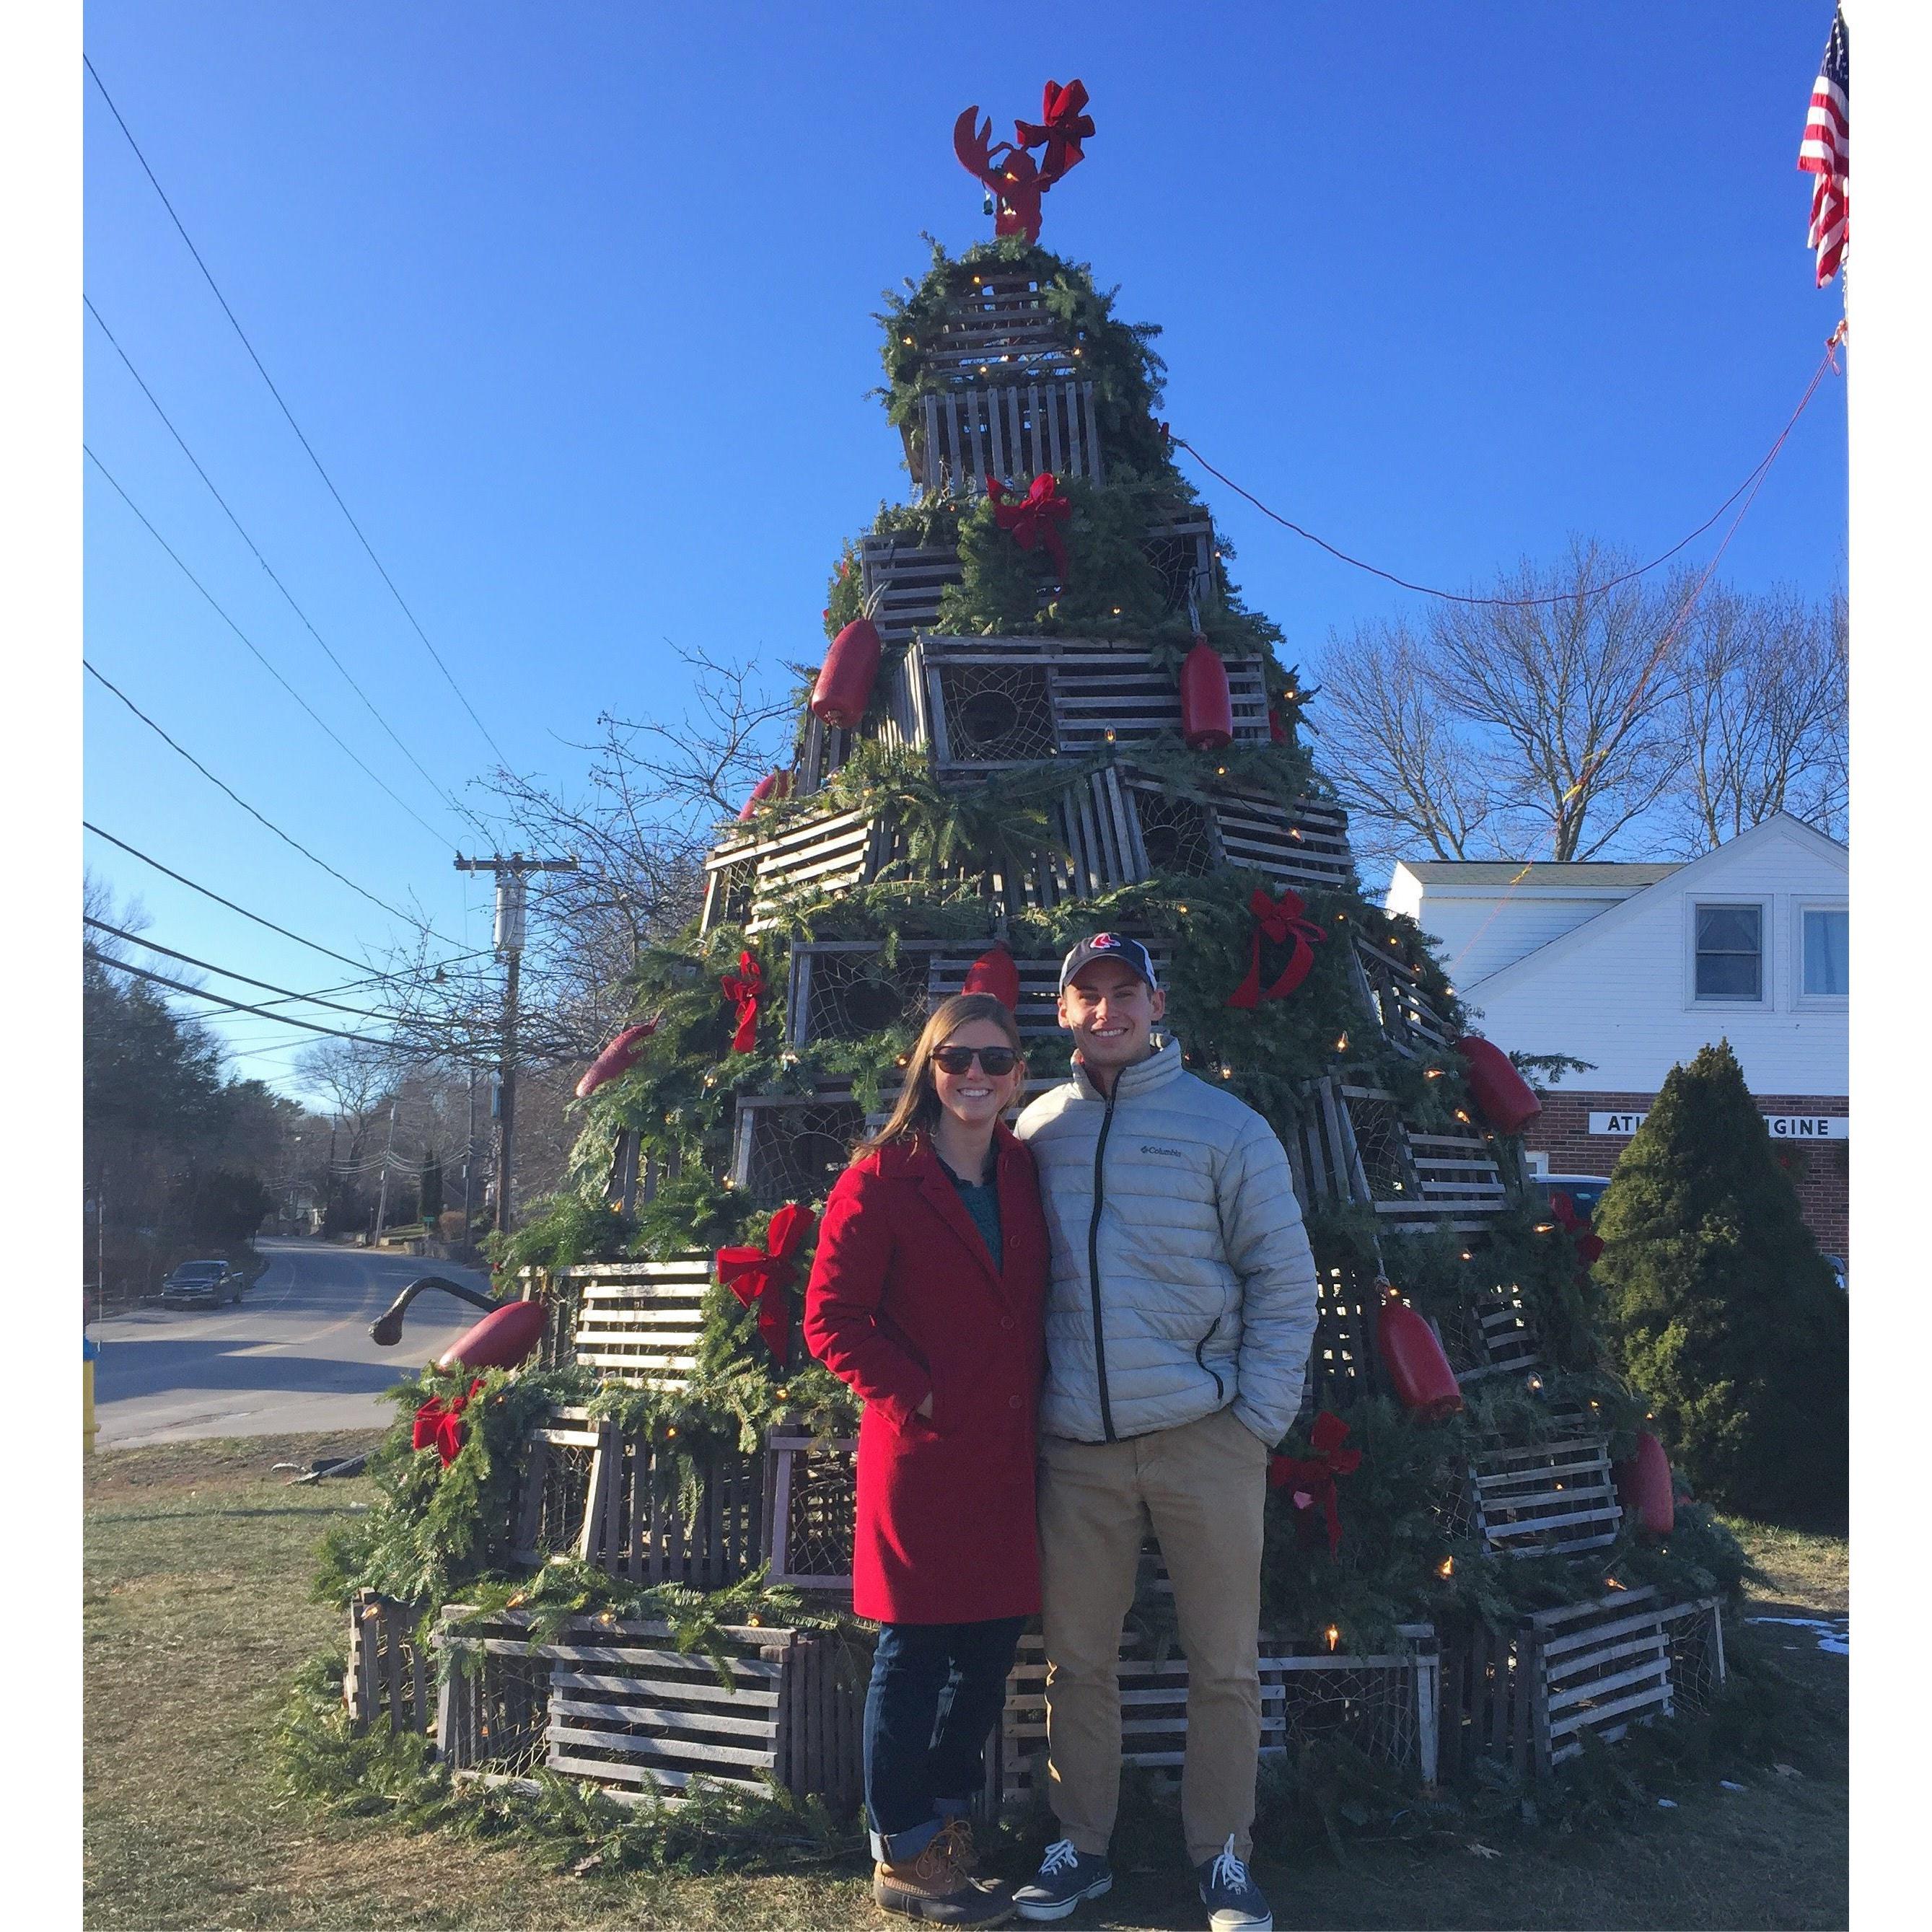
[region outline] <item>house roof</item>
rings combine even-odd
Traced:
[[[1606,932],[1618,930],[1630,919],[1640,916],[1644,895],[1641,890],[1461,989],[1466,997],[1479,986],[1495,991],[1502,982],[1535,974],[1578,948],[1599,941]],[[1731,841],[1682,865],[1651,868],[1658,876],[1651,884],[1679,872],[1698,873],[1718,869],[1743,850],[1776,838],[1815,844],[1843,863],[1849,859],[1846,846],[1792,815],[1780,811]],[[1552,866],[1536,869],[1560,872],[1588,868]],[[1633,866],[1619,868],[1637,872],[1646,868]]]
[[[1398,861],[1399,867],[1423,884],[1473,887],[1584,887],[1598,886],[1642,888],[1656,884],[1680,868],[1678,864],[1610,862],[1447,861]]]

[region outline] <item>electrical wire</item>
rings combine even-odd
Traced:
[[[1204,470],[1275,523],[1312,543],[1340,561],[1404,589],[1447,602],[1468,605],[1524,608],[1571,604],[1600,595],[1645,574],[1670,560],[1718,523],[1726,511],[1749,490],[1753,496],[1815,392],[1828,368],[1836,370],[1835,346],[1846,338],[1843,323],[1826,345],[1825,352],[1795,410],[1765,456],[1702,524],[1651,562],[1596,585],[1550,596],[1516,598],[1456,593],[1412,581],[1348,554],[1274,509],[1214,466],[1186,439],[1171,436],[1174,447],[1186,450]]]
[[[312,1004],[352,1016],[379,1022],[391,1022],[398,1016],[345,1006],[315,994],[297,992],[165,946],[87,915],[83,915],[83,925],[147,950],[260,989],[282,995],[287,1000]]]
[[[457,945],[417,916],[404,912],[359,885],[310,850],[242,798],[178,743],[103,674],[83,657],[83,669],[114,694],[130,711],[231,800],[289,846],[345,886],[380,909],[448,945]]]
[[[400,608],[458,700],[504,768],[510,764],[423,628],[346,504],[251,343],[92,62],[83,52],[84,64],[213,294],[303,448]]]
[[[392,742],[452,812],[487,836],[487,829],[476,814],[466,809],[433,777],[326,641],[239,520],[88,296],[83,292],[84,304],[173,439],[254,557],[310,634]]]
[[[115,958],[90,946],[83,948],[86,957],[115,970],[238,1012],[262,1015],[263,1009],[226,998]],[[431,1058],[454,1058],[410,1048],[389,1038],[370,1034],[352,1033],[283,1015],[267,1014],[280,1024],[330,1036],[382,1046],[400,1054]]]
[[[360,968],[368,964],[291,932],[186,877],[89,821],[82,819],[84,830],[103,839],[167,877],[260,926],[314,952],[347,965]],[[482,956],[477,952],[452,956],[456,959]],[[410,975],[381,976],[405,978]]]
[[[142,524],[246,648],[334,743],[400,808],[440,844],[447,843],[443,836],[392,789],[328,724],[233,620],[158,530],[91,447],[83,443],[83,451]]]

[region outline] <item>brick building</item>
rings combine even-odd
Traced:
[[[1569,1054],[1592,1064],[1590,1072],[1564,1076],[1524,1136],[1534,1162],[1550,1172],[1606,1176],[1670,1070],[1720,1037],[1729,1039],[1822,1250],[1842,1258],[1849,1250],[1848,859],[1845,848],[1796,819],[1780,814],[1716,850],[1682,865],[1406,861],[1396,865],[1386,901],[1390,910],[1410,914],[1432,938],[1479,1030],[1508,1051]]]

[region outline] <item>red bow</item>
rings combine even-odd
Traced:
[[[1270,1459],[1270,1484],[1275,1488],[1297,1485],[1294,1502],[1298,1512],[1310,1512],[1318,1505],[1324,1513],[1330,1557],[1338,1553],[1341,1534],[1335,1479],[1352,1474],[1361,1464],[1362,1450],[1341,1448],[1350,1426],[1332,1412],[1322,1412],[1314,1423],[1310,1441],[1314,1454],[1307,1459],[1276,1455]],[[1312,1522],[1312,1514],[1298,1517],[1298,1522]]]
[[[1551,1196],[1552,1217],[1574,1238],[1582,1271],[1586,1272],[1603,1254],[1606,1244],[1592,1231],[1592,1216],[1577,1215],[1571,1198],[1567,1192],[1557,1192]]]
[[[1056,182],[1084,158],[1081,142],[1096,133],[1094,122],[1083,112],[1089,98],[1083,82],[1076,79],[1063,87],[1050,80],[1044,85],[1041,124],[1015,122],[1019,145],[1024,148],[1046,143],[1047,150],[1040,171],[1043,183]]]
[[[1010,533],[1021,548],[1029,550],[1042,544],[1052,560],[1058,580],[1064,582],[1067,572],[1067,556],[1059,526],[1071,518],[1071,500],[1058,494],[1056,476],[1048,472],[1035,477],[1024,499],[1010,500],[1009,488],[989,474],[986,478],[986,489],[1000,527]]]
[[[754,1051],[759,1005],[765,987],[761,966],[748,951],[740,951],[737,973],[722,975],[720,984],[724,996],[736,1003],[736,1028],[730,1047],[733,1052],[747,1053]]]
[[[1263,1001],[1286,998],[1300,985],[1312,969],[1314,945],[1324,941],[1328,935],[1321,926],[1305,918],[1304,899],[1291,889],[1284,890],[1278,901],[1270,898],[1264,890],[1258,887],[1251,896],[1249,908],[1255,922],[1252,936],[1250,964],[1245,978],[1224,1004],[1231,1009],[1252,1010]],[[1261,962],[1263,938],[1277,946],[1292,943],[1292,950],[1279,976],[1264,991],[1261,986]]]
[[[414,1414],[411,1445],[416,1451],[434,1444],[446,1468],[454,1462],[462,1448],[466,1430],[460,1418],[466,1406],[482,1386],[481,1377],[472,1381],[466,1394],[448,1399],[433,1398],[420,1406]]]
[[[771,1216],[764,1247],[728,1246],[717,1250],[716,1259],[720,1280],[746,1306],[756,1306],[758,1329],[769,1351],[782,1366],[790,1353],[791,1310],[789,1291],[797,1273],[797,1255],[811,1235],[817,1219],[811,1208],[787,1203]]]

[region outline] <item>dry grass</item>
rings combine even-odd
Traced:
[[[412,1838],[386,1823],[322,1820],[274,1793],[268,1753],[271,1721],[293,1670],[334,1635],[334,1616],[305,1598],[315,1540],[328,1519],[368,1498],[362,1481],[293,1489],[267,1466],[363,1445],[368,1438],[304,1438],[168,1445],[100,1456],[90,1468],[86,1537],[86,1924],[99,1928],[647,1928],[668,1932],[845,1932],[878,1924],[860,1868],[795,1878],[572,1878],[548,1870],[530,1854],[449,1838]],[[1808,1777],[1752,1774],[1742,1792],[1724,1792],[1712,1777],[1678,1791],[1678,1804],[1615,1836],[1486,1835],[1496,1858],[1473,1856],[1462,1842],[1359,1850],[1345,1870],[1317,1846],[1292,1863],[1259,1867],[1281,1928],[1812,1928],[1846,1922],[1843,1662],[1800,1646],[1782,1654],[1793,1669],[1834,1700],[1832,1735],[1812,1738]],[[1842,1613],[1846,1580],[1844,1542],[1738,1526],[1791,1613]],[[1124,1876],[1102,1913],[1086,1910],[1069,1924],[1078,1927],[1191,1928],[1203,1922],[1191,1888],[1171,1874]]]

